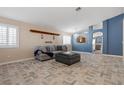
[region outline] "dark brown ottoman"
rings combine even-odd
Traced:
[[[80,62],[80,54],[79,54],[72,52],[62,52],[55,55],[55,60],[58,62],[65,63],[63,64],[71,65],[75,63]]]

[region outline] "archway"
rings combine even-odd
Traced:
[[[92,46],[92,52],[94,53],[101,54],[103,49],[103,33],[101,32],[95,32],[93,33]]]

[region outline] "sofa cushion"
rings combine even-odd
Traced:
[[[61,52],[63,51],[53,51],[53,54],[56,54]]]
[[[56,49],[54,45],[52,46],[50,46],[50,51],[55,51]]]
[[[56,51],[56,49],[54,45],[50,46],[46,46],[48,52]]]
[[[37,56],[35,56],[35,60],[36,59],[40,61],[48,60],[52,58],[51,57],[45,54],[41,54]]]
[[[57,46],[57,51],[62,51],[62,46],[60,45]]]
[[[55,57],[55,55],[63,51],[54,51],[51,53],[55,54],[53,56],[54,59]]]
[[[54,45],[55,49],[56,52],[57,50],[57,45]]]
[[[67,46],[65,45],[63,45],[62,48],[63,51],[67,51]]]
[[[46,46],[47,52],[50,52],[50,46]]]
[[[47,52],[47,50],[45,46],[41,46],[40,48],[39,46],[39,50],[44,51],[42,52]]]

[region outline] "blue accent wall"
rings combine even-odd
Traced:
[[[89,32],[90,31],[86,31],[84,32],[80,32],[72,35],[72,50],[74,51],[78,51],[91,52],[91,47],[90,43],[91,45],[90,40],[91,36]],[[77,43],[76,38],[80,35],[87,37],[86,38],[86,43],[82,44],[83,43]],[[88,32],[88,33],[87,34],[87,32]]]
[[[89,27],[89,30],[84,31],[86,32],[82,31],[78,32],[79,33],[74,33],[72,36],[72,50],[75,51],[90,52],[92,52],[92,43],[93,33],[96,32],[100,31],[103,32],[103,53],[106,54],[118,55],[122,55],[123,47],[122,43],[123,39],[123,24],[124,14],[122,14],[120,15],[107,20],[103,21],[103,29],[93,30],[92,26]],[[83,44],[82,43],[78,43],[77,44],[76,39],[78,35],[82,35],[86,37],[87,41],[87,42]]]
[[[107,30],[108,26],[107,25],[107,21],[104,21],[103,24],[103,30],[102,28],[103,36],[103,54],[107,54],[108,52],[106,51],[108,51],[107,47],[107,43],[108,37]]]
[[[124,55],[122,54],[123,52],[123,47],[122,43],[123,39],[123,21],[124,15],[121,15],[117,16],[108,20],[106,20],[107,22],[107,39],[108,37],[107,42],[107,54],[118,55]]]
[[[72,35],[72,50],[75,51],[89,52],[92,52],[92,43],[93,33],[96,32],[102,32],[103,30],[102,29],[94,30],[93,29],[91,25],[89,28],[89,30],[83,31],[81,31]],[[86,38],[86,43],[77,43],[76,38],[80,35],[87,37]]]

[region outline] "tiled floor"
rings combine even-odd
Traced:
[[[41,84],[45,85],[54,84],[54,85],[61,84],[69,85],[78,84],[88,84],[92,85],[97,84],[119,84],[119,85],[124,84],[124,63],[122,58],[120,57],[115,57],[102,55],[96,54],[85,54],[85,53],[81,55],[81,62],[79,62],[73,65],[69,66],[63,64],[58,62],[55,62],[55,60],[51,60],[43,62],[40,62],[33,60],[28,61],[24,62],[15,63],[11,64],[3,65],[0,66],[0,84],[8,84],[6,85],[17,84]]]

